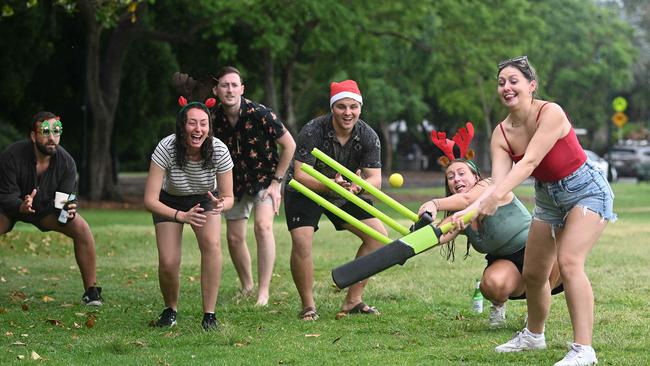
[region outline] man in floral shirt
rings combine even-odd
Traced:
[[[233,182],[235,206],[224,214],[227,221],[227,238],[229,251],[241,283],[241,291],[243,295],[252,294],[254,285],[252,277],[251,260],[246,241],[247,222],[253,207],[255,212],[254,228],[258,253],[258,286],[257,305],[267,305],[269,297],[269,290],[275,258],[275,241],[273,231],[273,218],[278,214],[281,198],[281,184],[295,150],[295,143],[292,136],[278,119],[271,109],[242,97],[244,90],[244,85],[239,71],[235,67],[228,66],[221,69],[214,78],[217,84],[213,89],[220,102],[213,110],[214,120],[214,135],[227,145],[234,163]],[[282,149],[278,153],[278,144]]]

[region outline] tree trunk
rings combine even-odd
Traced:
[[[492,130],[491,118],[492,110],[492,104],[490,104],[483,88],[483,80],[479,77],[477,80],[477,85],[479,90],[481,103],[484,119],[484,127],[485,138],[475,138],[474,141],[478,141],[478,148],[475,148],[475,154],[478,159],[479,157],[480,165],[480,170],[484,172],[489,172],[491,169],[491,158],[490,145]]]
[[[275,76],[274,69],[275,69],[274,64],[270,49],[268,47],[263,50],[263,62],[264,76],[264,89],[265,93],[264,104],[272,109],[277,113],[280,113],[276,90],[274,76]]]
[[[88,165],[89,173],[89,199],[94,201],[106,198],[114,199],[119,197],[119,193],[112,169],[113,165],[111,147],[114,124],[115,114],[119,99],[121,78],[126,53],[130,44],[136,36],[135,30],[139,22],[131,22],[131,14],[126,14],[119,20],[115,29],[111,32],[103,60],[101,46],[102,25],[97,21],[95,2],[81,1],[78,3],[81,16],[85,20],[87,34],[86,41],[86,49],[85,92],[88,98],[91,115]],[[146,4],[139,4],[136,14],[137,20],[146,9]]]
[[[383,139],[384,144],[384,150],[386,155],[382,167],[383,172],[387,174],[393,170],[392,166],[393,164],[393,149],[390,138],[390,132],[389,128],[390,124],[384,121],[379,121],[379,125]]]
[[[294,63],[292,60],[287,66],[284,71],[283,76],[283,80],[282,85],[283,89],[284,111],[285,124],[291,133],[295,135],[298,133],[297,119],[295,114],[294,101],[295,100],[293,87],[294,71]]]

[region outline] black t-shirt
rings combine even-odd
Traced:
[[[6,214],[14,216],[18,214],[18,210],[25,196],[31,193],[34,188],[38,189],[31,207],[38,213],[54,211],[54,202],[55,192],[71,193],[76,190],[77,171],[75,161],[67,151],[59,145],[56,150],[56,154],[52,156],[48,169],[38,177],[36,173],[36,160],[33,141],[29,140],[22,140],[9,146],[0,155],[0,207]]]

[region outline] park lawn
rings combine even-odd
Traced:
[[[238,281],[223,241],[224,269],[216,315],[222,324],[218,331],[206,333],[200,329],[199,254],[191,229],[186,228],[184,238],[181,295],[177,328],[158,329],[147,326],[163,308],[157,280],[157,254],[151,217],[143,211],[82,211],[91,226],[97,241],[99,282],[104,289],[105,306],[93,309],[79,304],[82,288],[70,240],[56,233],[43,234],[28,225],[18,224],[12,232],[0,238],[0,365],[32,363],[32,355],[37,354],[43,363],[53,365],[278,365],[368,365],[418,364],[437,365],[549,365],[562,358],[571,339],[571,328],[563,294],[555,297],[546,329],[548,351],[498,355],[492,349],[522,327],[526,309],[523,301],[509,301],[506,328],[491,331],[487,326],[488,311],[478,315],[471,312],[472,285],[484,268],[483,256],[475,252],[463,261],[464,239],[459,239],[457,261],[447,263],[436,248],[371,278],[364,300],[382,311],[381,317],[357,316],[333,320],[344,296],[331,285],[330,269],[351,260],[359,243],[348,232],[336,232],[325,218],[314,242],[316,300],[321,318],[315,322],[300,322],[296,317],[300,304],[289,270],[290,239],[282,215],[275,225],[277,257],[269,307],[255,308],[253,298],[238,298]],[[650,185],[621,183],[613,185],[619,221],[609,226],[587,261],[587,271],[594,288],[596,307],[594,343],[601,365],[640,365],[650,363],[647,312],[650,299],[650,251]],[[420,196],[443,194],[441,189],[386,190],[389,194]],[[530,207],[532,188],[524,186],[516,192]],[[404,203],[415,211],[420,204],[412,200]],[[255,258],[254,240],[250,236],[249,246]],[[382,203],[381,211],[390,212]]]

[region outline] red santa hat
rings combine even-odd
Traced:
[[[337,101],[344,98],[351,98],[357,101],[361,104],[363,103],[362,97],[356,82],[353,80],[345,80],[341,82],[332,82],[330,85],[330,108]]]

